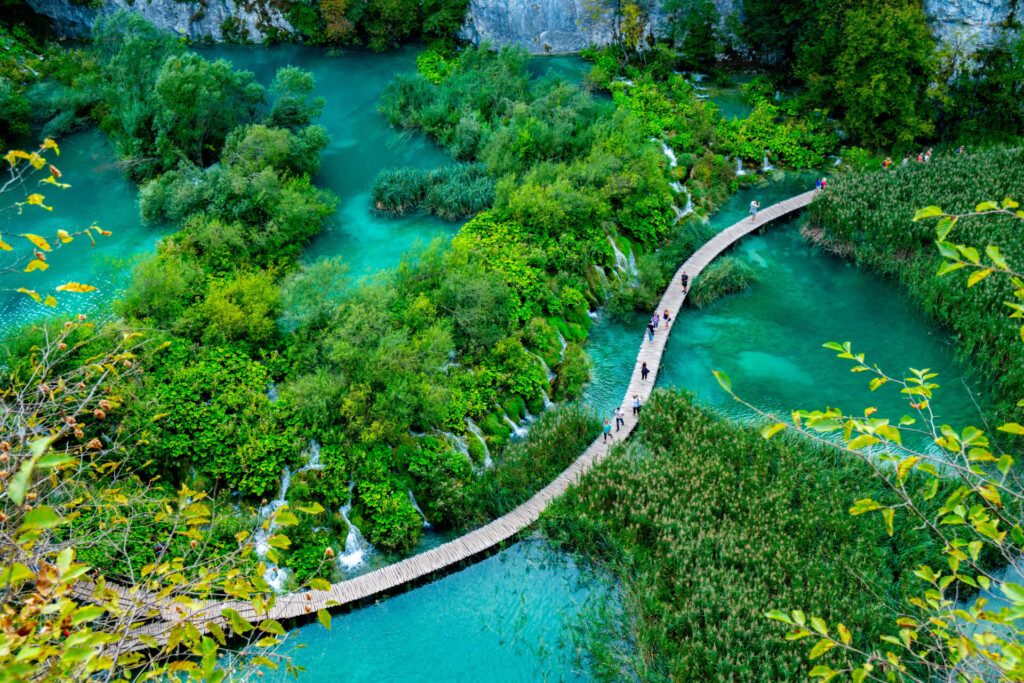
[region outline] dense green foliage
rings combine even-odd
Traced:
[[[285,13],[292,25],[310,42],[366,45],[375,50],[384,50],[408,41],[453,38],[461,26],[469,0],[290,0]]]
[[[728,422],[680,393],[657,392],[644,408],[637,439],[598,466],[550,510],[544,526],[555,539],[606,562],[623,583],[627,619],[602,638],[623,643],[599,661],[599,672],[610,680],[789,680],[809,671],[801,644],[786,642],[765,625],[764,612],[811,606],[827,620],[839,618],[854,627],[865,643],[874,641],[889,625],[888,602],[899,597],[905,569],[939,554],[940,548],[926,533],[904,522],[890,538],[879,520],[848,515],[853,490],[886,500],[886,492],[864,464],[797,440],[764,441],[757,429]]]
[[[967,291],[951,278],[935,278],[942,257],[934,249],[934,231],[930,226],[909,222],[919,207],[940,204],[952,212],[971,212],[980,196],[1015,196],[1024,185],[1024,150],[1012,148],[932,159],[930,164],[915,164],[886,171],[840,177],[810,208],[810,235],[833,250],[898,281],[923,310],[954,332],[959,352],[966,357],[986,359],[981,368],[991,382],[993,399],[997,409],[1006,410],[1024,395],[1024,366],[1019,339],[1013,327],[1006,325],[1001,303],[1009,298],[1011,283],[994,278],[980,283]],[[1007,257],[1019,262],[1024,259],[1018,224],[1011,218],[964,219],[958,224],[962,241],[971,244],[995,244]]]
[[[687,300],[698,308],[703,308],[730,294],[742,291],[755,282],[757,278],[755,271],[743,261],[731,256],[717,258],[696,279],[691,291],[688,295]]]

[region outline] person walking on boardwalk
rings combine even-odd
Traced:
[[[656,330],[659,326],[660,320],[660,318],[656,311],[655,313],[652,314],[651,318],[651,322]]]
[[[883,165],[883,169],[887,171],[892,166],[893,162],[891,158],[887,157],[886,157],[882,164]]]
[[[750,213],[750,221],[755,221],[757,213],[760,206],[759,202],[756,200],[752,200],[750,204],[749,215]]]
[[[632,401],[632,412],[634,416],[639,416],[642,406],[642,404],[637,394],[634,394]]]
[[[681,282],[683,294],[687,294],[688,288],[689,279],[689,275],[684,271],[681,275]]]
[[[641,369],[641,375],[642,381],[646,381],[650,371],[647,365],[646,361],[643,361]]]
[[[615,408],[614,414],[615,422],[615,428],[618,432],[624,424],[624,412],[620,406]]]
[[[655,328],[653,322],[649,322],[647,326],[648,335],[651,342],[654,340]]]
[[[666,329],[670,328],[671,322],[671,316],[668,308],[666,308],[663,313],[663,317],[665,324]]]
[[[611,423],[607,418],[605,418],[603,428],[603,442],[607,442],[609,439],[613,439]]]

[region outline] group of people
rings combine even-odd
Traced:
[[[655,333],[663,320],[666,330],[670,327],[671,321],[671,316],[668,308],[666,308],[660,317],[657,312],[653,313],[647,328],[649,340],[653,342]]]
[[[916,163],[923,164],[930,163],[933,156],[933,148],[928,148],[927,150],[918,153],[914,159]],[[883,170],[887,170],[895,164],[890,157],[886,157],[882,163]],[[905,167],[909,165],[912,157],[906,154],[901,162],[901,166]],[[956,150],[956,156],[963,155],[965,150],[963,146],[959,146]]]
[[[619,432],[625,423],[625,413],[621,407],[616,407],[613,412],[614,424],[614,431]],[[607,443],[610,440],[614,440],[614,435],[612,429],[612,423],[610,419],[605,418],[603,428],[603,443]],[[632,409],[632,415],[635,417],[639,416],[642,406],[642,402],[638,394],[634,394],[631,401]],[[645,370],[645,378],[646,376],[646,364],[644,364]]]

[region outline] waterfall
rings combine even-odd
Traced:
[[[774,94],[774,97],[775,101],[781,101],[782,99],[782,95],[781,91],[776,90]]]
[[[833,166],[836,167],[840,166],[842,162],[842,157],[838,156],[837,156],[834,161]]]
[[[455,450],[464,456],[472,467],[474,464],[468,450],[468,445],[465,438],[449,432],[441,432],[441,434]]]
[[[694,207],[692,195],[688,188],[684,186],[683,189],[686,195],[687,199],[686,205],[683,209],[683,216],[689,215],[694,212]]]
[[[635,86],[634,81],[621,76],[617,76],[614,80],[616,82],[621,83],[628,87],[632,87]]]
[[[597,311],[590,311],[588,310],[587,314],[590,319],[594,321],[597,321],[601,319],[601,314]]]
[[[613,250],[615,261],[615,266],[618,271],[626,271],[628,263],[626,256],[619,248],[617,244],[610,234],[607,238]]]
[[[292,473],[286,465],[283,470],[280,489],[277,497],[259,509],[259,526],[254,535],[255,552],[261,559],[265,558],[270,548],[269,541],[275,529],[272,519],[273,514],[286,504],[286,496],[290,485]],[[282,592],[288,571],[268,562],[263,578],[275,592]]]
[[[556,375],[550,368],[544,359],[538,354],[534,352],[530,352],[537,360],[545,371],[547,378],[549,382],[555,379]]]
[[[675,193],[680,194],[684,192],[685,190],[684,186],[678,181],[674,181],[669,183],[670,187]]]
[[[372,548],[365,540],[360,531],[350,520],[348,515],[351,511],[353,503],[353,493],[356,482],[352,481],[349,484],[349,497],[348,502],[338,510],[348,526],[348,532],[346,538],[344,550],[338,559],[340,569],[345,572],[350,572],[362,565]]]
[[[765,173],[775,170],[775,167],[770,163],[768,155],[766,150],[764,157],[762,168],[762,172]]]
[[[417,501],[410,487],[407,491],[409,500],[414,509],[418,512],[422,519],[422,527],[429,530],[432,526],[427,519],[424,513],[417,502]]]
[[[516,424],[506,413],[503,413],[503,419],[511,426],[514,438],[525,438],[528,432],[527,428]]]
[[[736,158],[736,165],[735,176],[743,176],[747,174],[747,172],[743,165],[742,159],[738,155]]]
[[[677,158],[674,152],[663,140],[656,138],[651,139],[658,142],[664,155],[665,155],[669,162],[670,168],[675,168],[677,165]]]
[[[321,445],[315,439],[311,439],[309,443],[308,452],[308,458],[307,462],[298,472],[323,469],[323,465],[321,462]]]
[[[568,343],[560,331],[556,330],[557,336],[561,347],[560,358],[564,358],[564,355],[568,345]],[[599,269],[599,271],[603,276],[603,269]]]
[[[674,223],[678,223],[685,215],[682,209],[675,204],[672,204],[671,207],[676,217]]]
[[[466,420],[468,431],[474,435],[480,442],[484,450],[485,459],[484,460],[484,467],[489,468],[493,466],[493,464],[487,443],[483,434],[477,425],[473,422],[471,418],[467,417]]]
[[[267,397],[270,402],[275,402],[279,399],[279,394],[278,389],[275,383],[271,382],[268,386],[266,393]]]

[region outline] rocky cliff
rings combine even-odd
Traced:
[[[595,21],[584,8],[584,0],[471,0],[467,17],[461,36],[475,43],[486,41],[496,46],[518,43],[534,53],[561,53],[576,52],[590,44],[604,45],[611,40],[612,33],[607,19]],[[1016,0],[923,0],[925,9],[936,36],[943,40],[958,38],[971,41],[979,46],[989,44],[998,36],[1000,26],[1010,17]],[[742,0],[713,0],[723,19],[736,11],[742,18]],[[664,16],[653,17],[651,30],[657,35]]]
[[[139,13],[159,27],[185,35],[194,40],[233,41],[260,41],[270,33],[284,32],[291,33],[293,29],[277,9],[259,0],[105,0],[98,10],[66,0],[26,0],[33,10],[52,19],[56,32],[71,37],[87,36],[96,17],[102,14],[109,14],[121,9]]]

